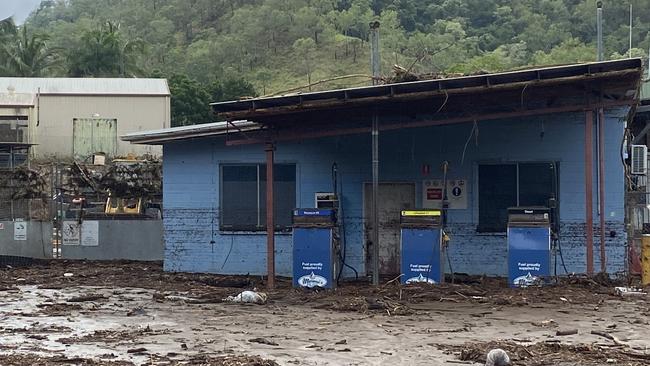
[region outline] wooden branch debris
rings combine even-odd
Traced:
[[[616,345],[621,346],[628,346],[627,344],[621,341],[616,337],[607,332],[595,330],[591,330],[591,334],[603,337],[608,339],[614,342]]]

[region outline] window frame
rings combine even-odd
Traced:
[[[262,234],[266,233],[266,222],[265,217],[260,210],[264,205],[260,196],[262,189],[261,183],[266,179],[260,175],[261,167],[265,167],[266,163],[246,162],[225,162],[219,164],[219,232],[231,234],[242,233]],[[257,225],[253,226],[245,225],[240,225],[229,227],[223,224],[224,214],[223,202],[224,194],[224,177],[223,173],[224,167],[234,167],[256,167],[256,178],[257,215]],[[292,165],[294,169],[294,206],[297,204],[299,188],[298,181],[298,163],[291,161],[276,161],[273,166],[282,165]],[[292,232],[292,223],[278,225],[276,220],[274,231],[277,233],[288,233]],[[277,178],[274,174],[274,180]]]
[[[505,230],[501,231],[485,230],[481,228],[480,215],[481,200],[480,193],[480,166],[501,165],[514,165],[516,168],[515,180],[516,192],[516,205],[520,206],[521,197],[520,180],[520,165],[533,164],[552,164],[555,170],[555,182],[552,182],[551,192],[555,193],[555,197],[558,205],[555,211],[557,214],[559,220],[559,207],[560,185],[560,160],[537,160],[533,161],[520,161],[478,162],[476,166],[476,175],[477,179],[476,188],[476,194],[477,198],[476,203],[476,233],[485,235],[498,234],[505,234],[507,231],[507,224]]]

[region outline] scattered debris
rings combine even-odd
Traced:
[[[127,317],[137,316],[142,315],[146,315],[146,311],[141,307],[137,307],[137,308],[132,309],[127,312]]]
[[[147,349],[143,347],[139,347],[141,348],[137,348],[129,349],[128,348],[127,353],[139,354],[147,352]]]
[[[67,302],[84,302],[100,300],[105,300],[106,298],[104,295],[100,294],[86,294],[88,295],[76,296],[78,297],[73,297],[67,300]]]
[[[578,330],[576,329],[570,329],[566,330],[559,330],[556,332],[556,336],[566,336],[578,334]]]
[[[617,295],[622,296],[644,296],[648,294],[641,289],[640,289],[632,287],[615,287],[615,291]]]
[[[253,338],[248,340],[249,342],[254,343],[264,344],[273,346],[277,346],[280,344],[265,338],[260,337],[256,338]]]
[[[500,341],[498,342],[470,343],[463,345],[438,345],[446,354],[458,354],[461,361],[469,361],[483,363],[487,362],[486,351],[498,348],[504,350],[514,364],[524,366],[553,365],[602,365],[608,359],[614,359],[619,363],[629,366],[645,366],[650,358],[650,354],[629,351],[619,347],[609,347],[596,344],[582,344],[572,345],[555,342],[542,342],[523,345],[513,341]]]
[[[623,342],[622,342],[616,337],[604,331],[593,330],[592,329],[591,334],[600,336],[608,339],[612,341],[618,346],[625,346],[627,345]]]
[[[262,292],[252,291],[247,290],[240,293],[236,296],[229,296],[223,299],[224,302],[242,303],[246,303],[265,304],[267,300],[267,294]]]

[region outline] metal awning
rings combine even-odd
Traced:
[[[261,125],[247,121],[234,121],[232,122],[217,122],[195,125],[175,127],[163,129],[131,133],[121,136],[121,140],[137,144],[160,144],[177,140],[183,140],[188,139],[223,135],[232,132],[244,132],[259,129]]]
[[[215,103],[210,104],[215,114],[228,121],[134,133],[122,136],[122,140],[142,144],[162,144],[176,140],[225,135],[228,145],[261,143],[370,132],[370,116],[376,113],[380,116],[379,130],[388,130],[559,113],[575,112],[593,109],[636,104],[642,67],[641,59],[625,59],[621,60],[529,69],[500,73],[362,87]]]

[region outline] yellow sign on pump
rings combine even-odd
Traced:
[[[439,210],[404,210],[406,211],[401,211],[401,215],[404,216],[441,216],[441,211]]]

